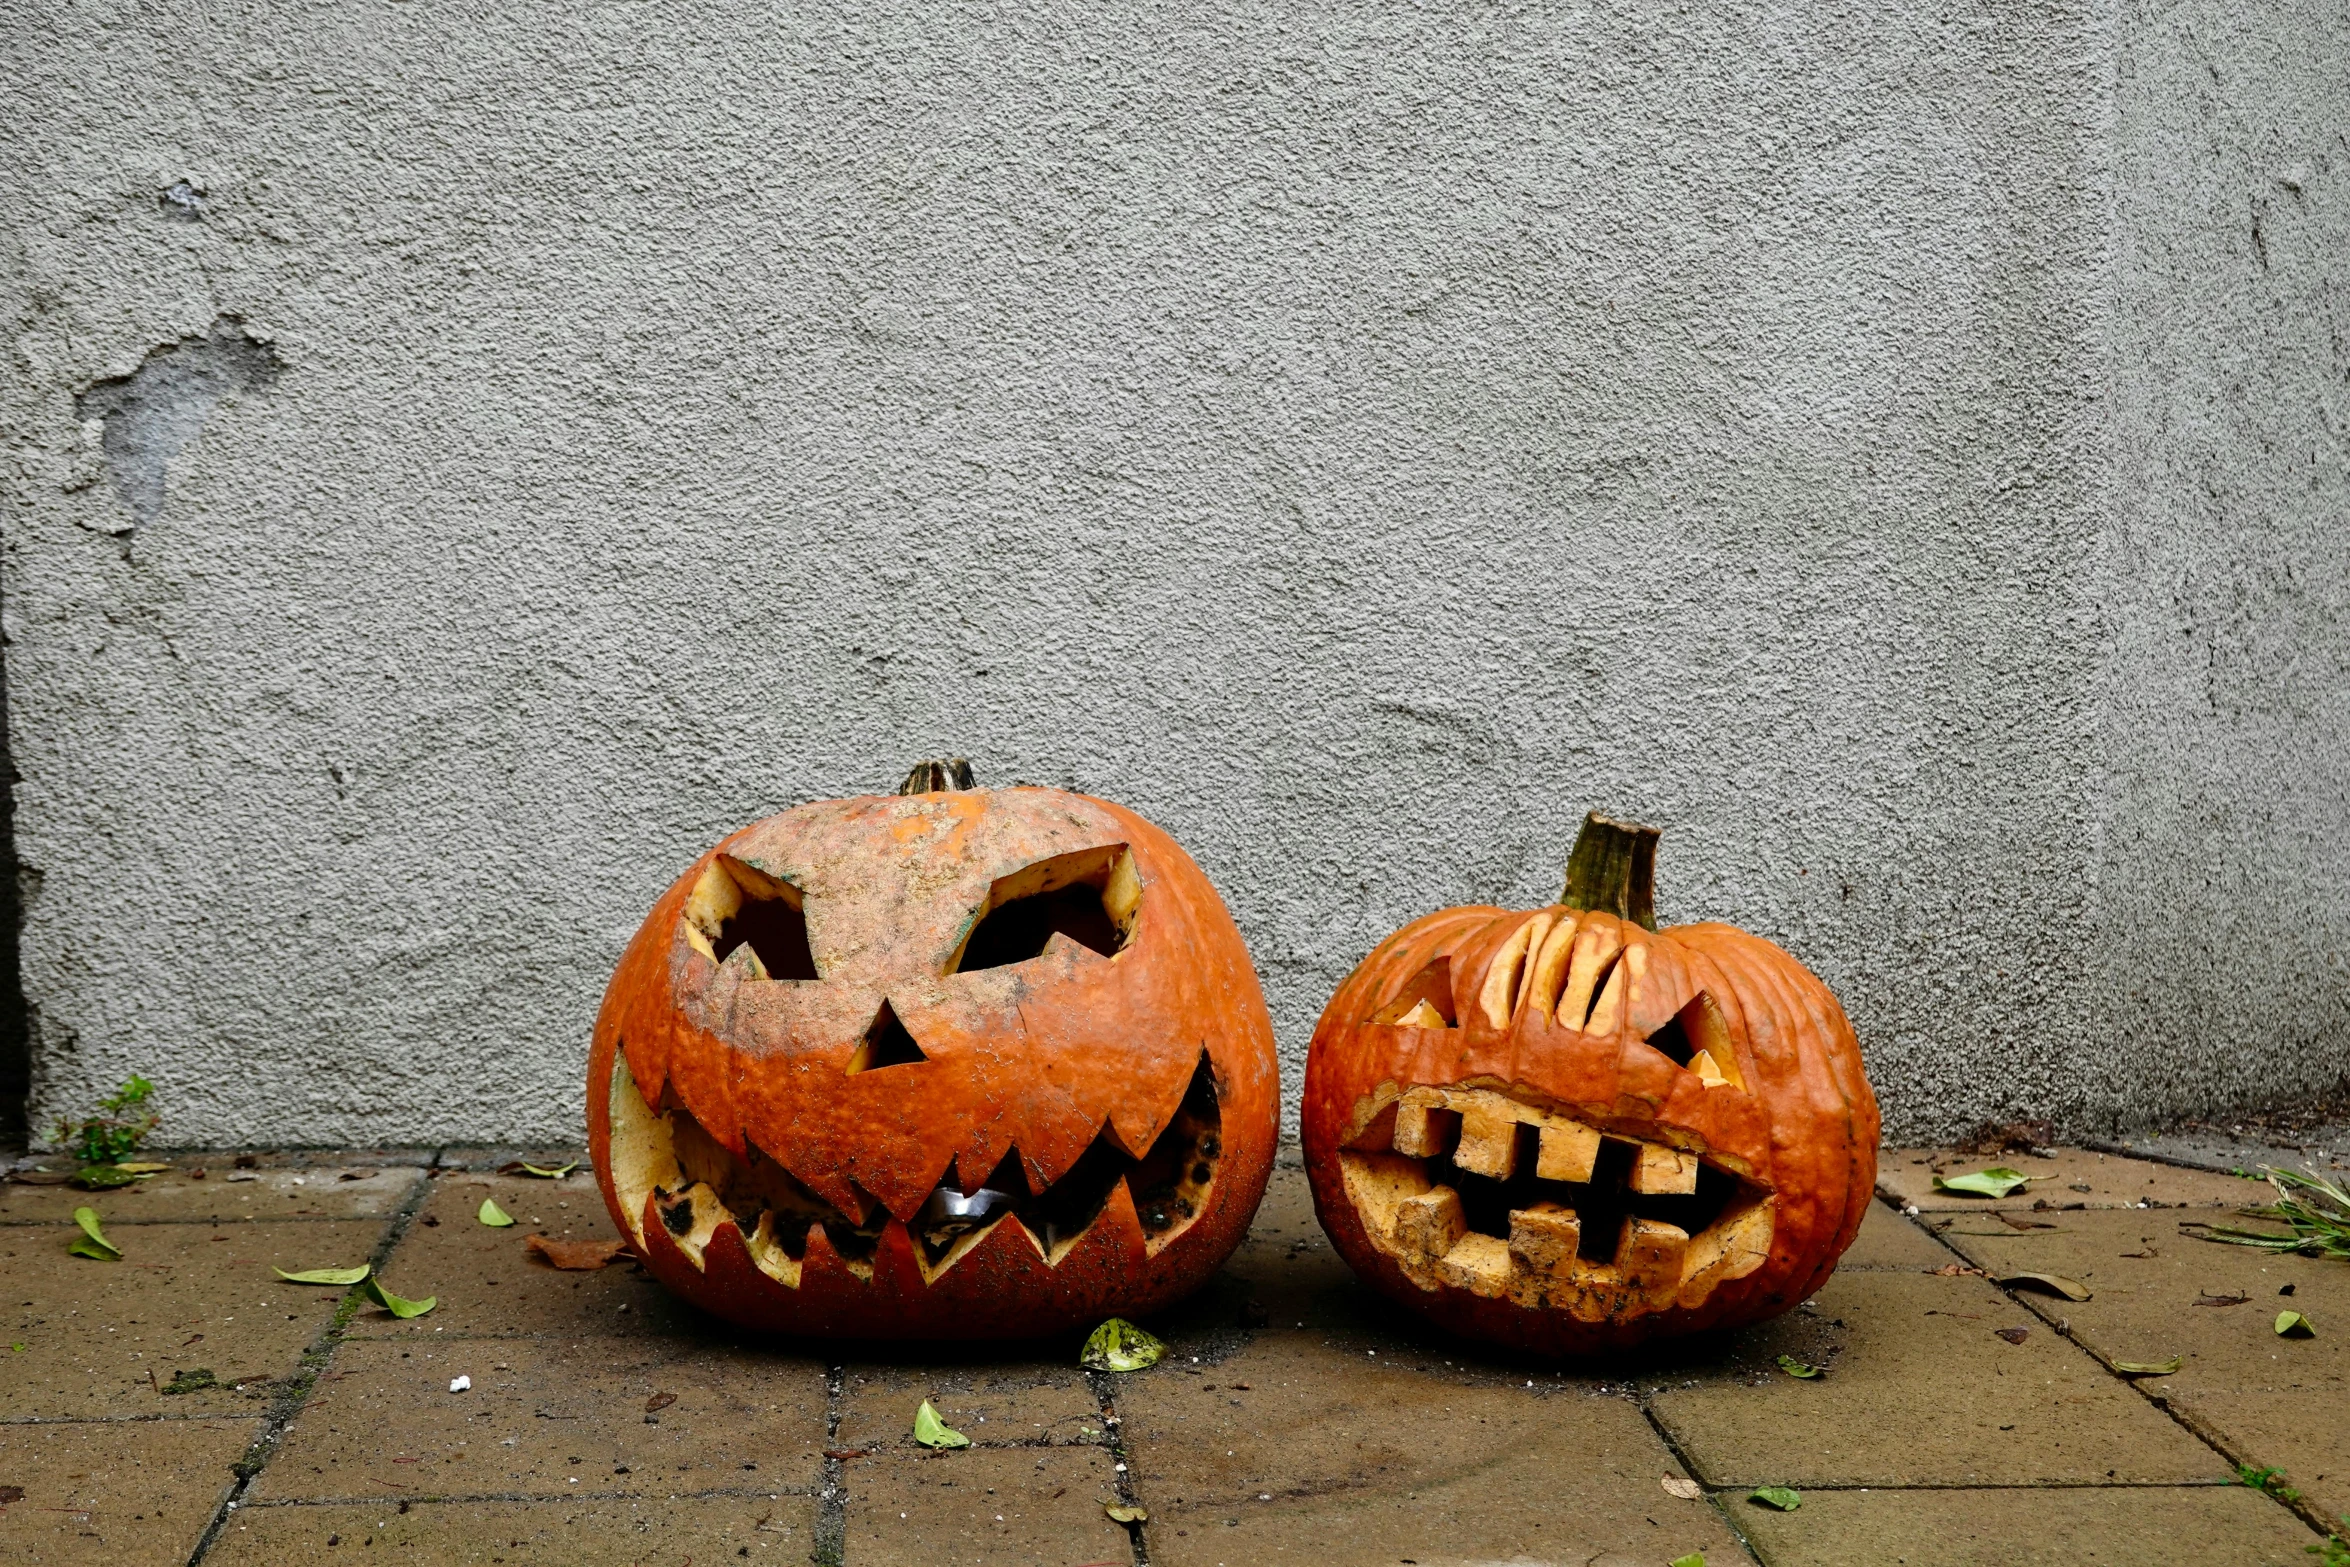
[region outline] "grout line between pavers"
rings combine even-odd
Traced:
[[[272,1459],[341,1343],[345,1328],[366,1301],[361,1286],[352,1286],[329,1321],[303,1353],[293,1376],[272,1404],[262,1432],[233,1467],[238,1478],[200,1536],[188,1559],[188,1567],[199,1567],[258,1476]],[[393,1212],[368,1260],[371,1275],[378,1270],[406,1233],[412,1221],[431,1196],[438,1155],[419,1168],[409,1195]]]
[[[2119,1375],[2105,1360],[2074,1336],[2067,1318],[2060,1314],[2053,1317],[1990,1277],[1988,1269],[1975,1269],[1975,1264],[1947,1242],[1940,1232],[1892,1198],[1884,1197],[1888,1205],[1962,1265],[1974,1271],[2014,1303],[2049,1326],[2056,1336],[2073,1344],[2078,1352],[2090,1359],[2105,1376],[2126,1386],[2132,1393],[2161,1411],[2177,1426],[2213,1451],[2231,1466],[2240,1470],[2247,1466],[2219,1431],[2206,1429],[2171,1404],[2168,1397],[2140,1384],[2139,1380]],[[2270,1498],[2324,1537],[2333,1531],[2329,1522],[2307,1498],[2288,1500],[2262,1488],[2246,1487]],[[2230,1480],[2217,1480],[2206,1483],[2224,1485],[2242,1483]]]
[[[814,1536],[808,1559],[819,1567],[843,1567],[845,1559],[846,1515],[845,1460],[838,1455],[839,1434],[845,1403],[845,1362],[833,1362],[826,1369],[826,1425],[821,1487],[818,1492]]]
[[[1656,1395],[1653,1391],[1641,1396],[1635,1404],[1686,1477],[1696,1483],[1696,1467],[1680,1443],[1651,1406]],[[1751,1562],[1763,1562],[1762,1555],[1726,1505],[1727,1491],[1706,1487],[1707,1501]]]
[[[1113,1484],[1121,1505],[1144,1511],[1144,1520],[1120,1525],[1128,1532],[1135,1567],[1150,1567],[1146,1537],[1147,1511],[1141,1503],[1126,1445],[1122,1422],[1116,1406],[1114,1378],[1111,1372],[1088,1368],[1085,1374],[1105,1424],[1106,1445],[1113,1458]]]

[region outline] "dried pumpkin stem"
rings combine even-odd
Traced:
[[[976,787],[972,767],[966,758],[957,757],[922,761],[915,764],[896,792],[903,796],[972,789]]]
[[[1610,913],[1653,931],[1657,928],[1653,907],[1654,862],[1660,829],[1610,819],[1595,811],[1588,814],[1568,859],[1563,902],[1567,907]]]

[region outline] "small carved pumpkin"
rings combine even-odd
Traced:
[[[1204,875],[1166,834],[1119,805],[1050,788],[973,789],[960,763],[918,767],[904,794],[811,803],[743,829],[708,852],[660,899],[619,963],[597,1021],[589,1078],[590,1149],[608,1207],[658,1278],[695,1304],[754,1328],[832,1336],[1021,1337],[1153,1308],[1194,1289],[1235,1249],[1263,1195],[1277,1129],[1278,1075],[1269,1020],[1243,940]]]
[[[1781,948],[1724,924],[1656,929],[1650,905],[1656,832],[1592,815],[1576,842],[1562,904],[1530,913],[1471,906],[1428,915],[1383,942],[1333,996],[1312,1039],[1303,1106],[1305,1155],[1319,1218],[1338,1249],[1363,1278],[1454,1331],[1544,1353],[1573,1354],[1774,1316],[1813,1294],[1857,1232],[1873,1187],[1879,1116],[1848,1021],[1829,990]]]

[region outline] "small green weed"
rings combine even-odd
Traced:
[[[2299,1501],[2302,1493],[2286,1484],[2285,1471],[2272,1467],[2258,1467],[2239,1462],[2236,1476],[2237,1482],[2284,1502]]]
[[[100,1102],[98,1114],[76,1120],[60,1119],[53,1136],[85,1166],[113,1166],[138,1149],[161,1121],[159,1113],[147,1106],[155,1086],[142,1075],[132,1074],[115,1093]]]
[[[2350,1567],[2350,1540],[2346,1540],[2342,1532],[2330,1532],[2324,1544],[2313,1544],[2305,1547],[2306,1551],[2320,1558],[2319,1567]],[[2350,1515],[2343,1515],[2341,1519],[2345,1531],[2350,1531]]]

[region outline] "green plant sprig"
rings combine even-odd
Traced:
[[[2350,1193],[2337,1183],[2315,1174],[2264,1167],[2264,1174],[2278,1197],[2273,1204],[2239,1210],[2242,1217],[2270,1221],[2288,1226],[2285,1232],[2216,1225],[2200,1221],[2184,1221],[2181,1229],[2202,1239],[2269,1250],[2350,1260]]]
[[[151,1081],[134,1072],[112,1096],[100,1101],[99,1114],[79,1119],[59,1119],[54,1131],[55,1140],[66,1147],[84,1166],[112,1166],[137,1150],[160,1123],[160,1114],[146,1105],[155,1088]]]

